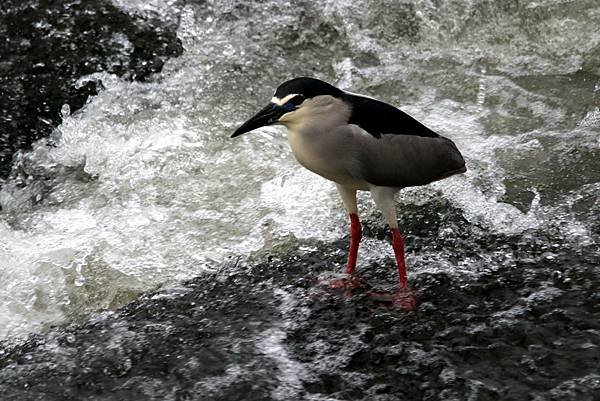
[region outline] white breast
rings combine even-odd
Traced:
[[[311,139],[312,135],[308,135],[305,133],[301,133],[295,130],[289,130],[288,135],[288,141],[295,159],[304,167],[318,174],[323,175],[320,173],[327,169],[325,164],[314,145],[315,145]]]

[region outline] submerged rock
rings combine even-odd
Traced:
[[[413,281],[420,304],[414,313],[389,308],[370,295],[371,289],[391,289],[395,281],[393,263],[362,267],[366,284],[352,295],[328,288],[325,274],[344,260],[338,251],[346,242],[301,244],[310,252],[276,252],[271,256],[244,266],[234,263],[171,288],[147,294],[118,311],[102,314],[85,324],[33,337],[20,345],[6,346],[0,353],[0,392],[5,400],[111,400],[134,399],[163,400],[286,400],[290,399],[339,400],[419,400],[460,399],[484,400],[563,399],[592,400],[597,399],[600,332],[597,286],[598,272],[594,261],[576,255],[494,268],[466,279],[442,272],[418,274]],[[526,235],[501,240],[509,247],[532,256],[542,250]],[[494,238],[479,238],[482,247],[496,247]],[[559,274],[552,266],[566,266]]]

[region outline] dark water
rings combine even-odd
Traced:
[[[159,400],[600,400],[600,251],[600,141],[600,6],[594,1],[407,2],[399,3],[329,1],[324,3],[138,1],[5,3],[0,34],[11,38],[2,63],[4,103],[3,156],[50,134],[3,167],[12,169],[0,192],[0,400],[154,399]],[[367,196],[360,197],[365,237],[360,253],[358,271],[365,284],[350,295],[322,284],[345,263],[347,219],[332,185],[300,169],[291,157],[280,130],[267,130],[233,143],[227,138],[233,128],[269,99],[276,84],[295,75],[310,75],[395,103],[457,143],[468,161],[469,173],[426,187],[403,191],[398,198],[399,225],[407,238],[409,277],[419,302],[414,313],[393,309],[370,294],[394,289],[396,279],[388,235],[379,213]],[[31,66],[48,58],[43,75]],[[52,96],[34,91],[39,87],[51,88]]]

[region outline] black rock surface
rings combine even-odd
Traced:
[[[463,277],[445,272],[421,273],[412,281],[420,304],[414,312],[391,308],[370,292],[391,290],[396,279],[392,262],[360,268],[365,285],[351,294],[329,288],[326,273],[342,263],[345,240],[332,243],[300,242],[304,250],[283,256],[286,252],[275,250],[271,257],[244,265],[232,263],[175,287],[148,294],[120,310],[99,316],[81,326],[59,329],[43,336],[35,336],[20,345],[6,346],[0,352],[0,392],[3,400],[116,400],[133,399],[156,400],[367,400],[598,400],[600,393],[600,315],[597,260],[570,251],[555,259],[539,258],[546,245],[534,231],[516,236],[479,236],[471,229],[462,235],[487,252],[495,248],[521,255],[518,263],[502,267],[495,261],[472,258],[475,265],[491,263],[476,276]]]
[[[144,80],[154,73],[160,71],[167,58],[181,54],[182,46],[172,27],[155,19],[146,19],[129,15],[117,8],[109,0],[85,1],[63,0],[3,0],[0,8],[0,180],[9,174],[14,153],[20,149],[26,149],[36,140],[48,135],[61,121],[61,108],[68,103],[71,112],[83,107],[90,95],[96,94],[102,82],[91,81],[78,85],[77,80],[85,75],[103,71],[136,80]]]

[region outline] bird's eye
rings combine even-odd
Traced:
[[[296,109],[296,105],[294,104],[290,101],[289,101],[283,105],[282,108],[287,112],[288,112],[292,111]]]
[[[290,112],[296,110],[300,104],[304,103],[305,97],[302,95],[295,95],[295,96],[288,100],[282,107],[286,112]]]
[[[304,102],[305,98],[303,95],[298,94],[291,99],[290,99],[288,103],[291,103],[297,106]]]

